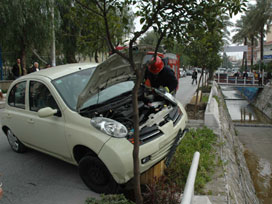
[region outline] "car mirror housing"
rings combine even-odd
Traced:
[[[38,111],[38,116],[42,118],[47,117],[48,117],[52,116],[58,112],[58,111],[57,109],[53,109],[50,107],[46,107],[41,109]]]

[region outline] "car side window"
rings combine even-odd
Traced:
[[[30,110],[32,111],[36,111],[36,112],[42,108],[49,107],[50,107],[53,109],[59,109],[57,104],[55,100],[49,90],[43,83],[35,81],[31,81],[30,83],[29,92],[29,100]]]
[[[21,82],[17,84],[16,84],[11,90],[9,94],[8,100],[8,104],[11,106],[23,109],[25,109],[25,94],[26,86],[26,82]]]

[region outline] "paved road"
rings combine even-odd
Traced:
[[[12,151],[3,132],[0,130],[0,180],[3,184],[4,195],[0,203],[3,204],[77,204],[83,204],[87,197],[96,197],[98,195],[87,188],[79,177],[77,167],[69,164],[62,161],[33,150],[29,150],[27,153],[19,154]],[[189,77],[179,79],[179,89],[177,93],[177,98],[184,104],[189,102],[196,88],[196,85],[191,85],[191,77]],[[1,109],[0,111],[0,117],[1,115]]]
[[[77,167],[33,150],[29,150],[27,153],[19,154],[12,151],[3,132],[1,130],[0,137],[0,173],[1,175],[0,180],[3,184],[4,195],[0,203],[3,204],[32,204],[36,203],[43,204],[83,204],[86,198],[88,197],[99,196],[92,192],[84,185],[79,176],[77,171]]]
[[[193,86],[191,83],[192,79],[191,76],[186,76],[188,77],[180,78],[179,81],[179,88],[177,92],[176,97],[184,106],[189,103],[191,99],[197,88],[197,85],[194,84]]]

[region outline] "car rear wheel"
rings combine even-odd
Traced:
[[[79,163],[79,172],[80,176],[86,185],[92,190],[98,193],[103,193],[108,194],[117,193],[119,185],[116,183],[112,176],[107,168],[99,158],[93,156],[87,155],[82,158]]]
[[[9,128],[7,131],[7,138],[10,145],[13,151],[17,152],[18,153],[22,153],[26,151],[26,148],[13,133]]]

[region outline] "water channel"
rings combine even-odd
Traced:
[[[249,170],[253,181],[257,196],[262,204],[272,204],[272,136],[272,121],[261,112],[248,102],[238,89],[233,87],[221,86],[221,87],[225,100],[229,113],[235,125],[235,128],[237,131],[239,139],[244,146],[245,151],[244,153]]]

